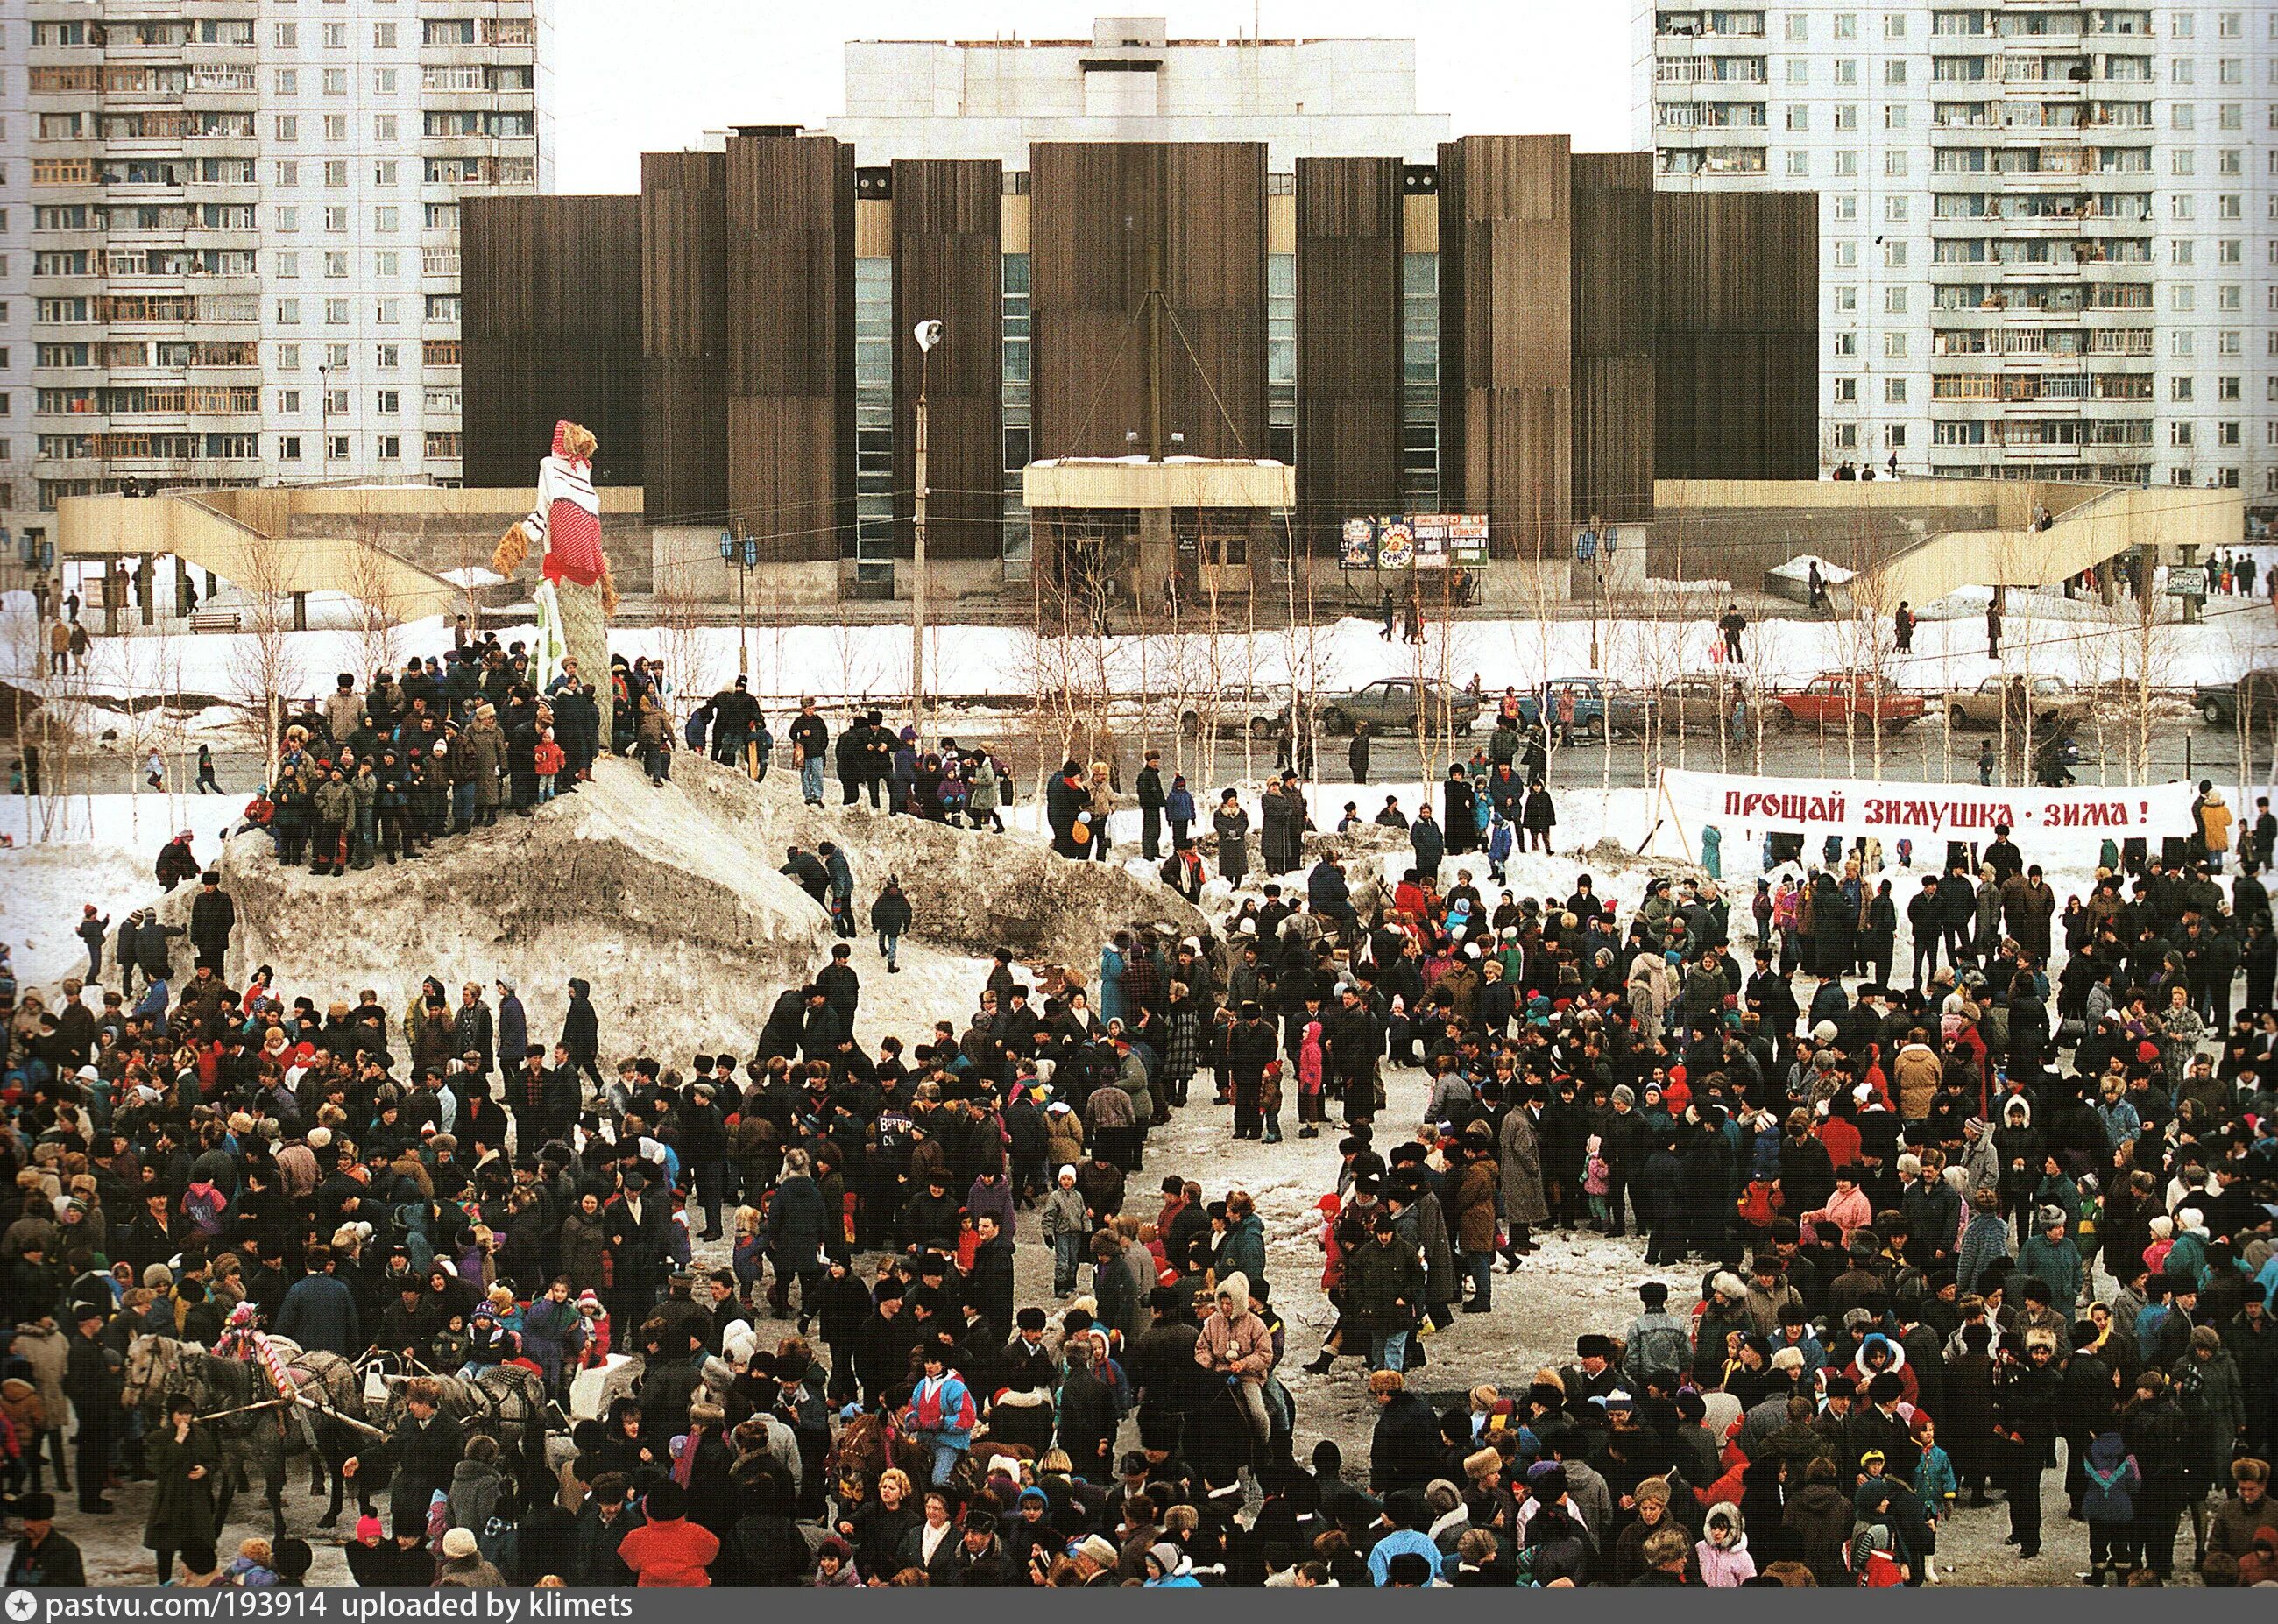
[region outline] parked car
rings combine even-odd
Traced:
[[[1518,694],[1517,706],[1520,721],[1525,727],[1537,726],[1547,714],[1555,725],[1558,717],[1562,696],[1571,692],[1574,699],[1574,729],[1579,736],[1603,738],[1607,730],[1607,704],[1614,685],[1595,677],[1582,676],[1553,679],[1544,683],[1540,691]]]
[[[1212,695],[1196,697],[1182,708],[1178,719],[1181,733],[1188,738],[1199,737],[1206,724],[1218,738],[1239,738],[1246,732],[1253,740],[1274,737],[1288,715],[1289,701],[1286,691],[1265,686],[1246,687],[1228,684]]]
[[[1438,681],[1394,678],[1379,680],[1357,691],[1323,698],[1319,713],[1322,730],[1331,734],[1350,734],[1356,722],[1366,721],[1373,733],[1432,730],[1471,734],[1476,726],[1481,707],[1479,699],[1469,692]]]
[[[1640,692],[1610,707],[1615,732],[1632,736],[1643,736],[1650,721],[1663,731],[1713,736],[1728,727],[1736,693],[1747,695],[1747,686],[1734,675],[1717,674],[1685,675],[1669,681],[1649,693]]]
[[[2243,705],[2252,722],[2259,728],[2278,714],[2278,667],[2253,668],[2236,682],[2198,685],[2193,691],[2193,705],[2208,726],[2235,727]]]
[[[2069,685],[2055,676],[2014,677],[2007,679],[1998,675],[1986,677],[1975,690],[1955,692],[1946,698],[1945,708],[1948,728],[1958,730],[1971,728],[1996,730],[2002,725],[2004,682],[2027,684],[2033,727],[2037,731],[2064,721],[2078,721],[2087,710],[2086,699],[2075,694]]]
[[[1927,707],[1921,696],[1902,692],[1886,680],[1868,673],[1835,672],[1818,675],[1801,689],[1773,696],[1775,723],[1784,729],[1827,727],[1846,729],[1878,722],[1885,731],[1899,732],[1923,715]]]

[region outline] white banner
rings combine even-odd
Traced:
[[[2144,838],[2154,856],[2164,836],[2190,837],[2195,831],[2190,808],[2196,791],[2188,781],[2146,787],[2075,788],[2064,790],[1846,780],[1811,780],[1664,769],[1660,777],[1668,811],[1675,815],[1687,846],[1697,848],[1703,827],[1716,827],[1726,847],[1770,833],[1799,834],[1815,841],[1831,835],[1878,838],[1886,847],[1905,837],[1923,850],[1938,841],[1991,842],[1997,826],[2008,825],[2016,845],[2033,861],[2091,867],[2102,839]]]

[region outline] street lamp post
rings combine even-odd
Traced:
[[[930,351],[941,341],[945,329],[938,319],[918,322],[913,332],[921,352],[920,384],[915,408],[914,484],[913,540],[911,696],[912,727],[922,738],[924,721],[925,629],[928,591],[927,535],[929,498],[927,387]]]
[[[329,431],[330,402],[329,378],[333,369],[330,362],[320,363],[318,370],[320,380],[320,435],[318,478],[320,482],[328,476],[330,457]]]
[[[757,562],[758,543],[755,538],[736,536],[730,531],[722,531],[718,545],[719,555],[723,564],[735,568],[738,581],[738,676],[748,676],[746,591],[748,579]]]

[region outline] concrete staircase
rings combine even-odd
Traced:
[[[2161,563],[2175,563],[2190,547],[2204,559],[2213,548],[2238,544],[2244,532],[2244,496],[2239,491],[2179,487],[2121,487],[2106,492],[2056,515],[2049,528],[1956,530],[1934,534],[1861,571],[1849,584],[1854,603],[1884,615],[1906,601],[1918,609],[1966,586],[2034,588],[2055,583],[2140,547],[2153,551]]]

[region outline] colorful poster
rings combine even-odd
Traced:
[[[1351,517],[1343,522],[1341,538],[1341,567],[1347,569],[1369,569],[1376,567],[1376,528],[1373,521],[1365,517]]]
[[[1380,524],[1377,535],[1377,568],[1387,570],[1401,570],[1418,567],[1418,560],[1414,532],[1405,518],[1388,518]]]

